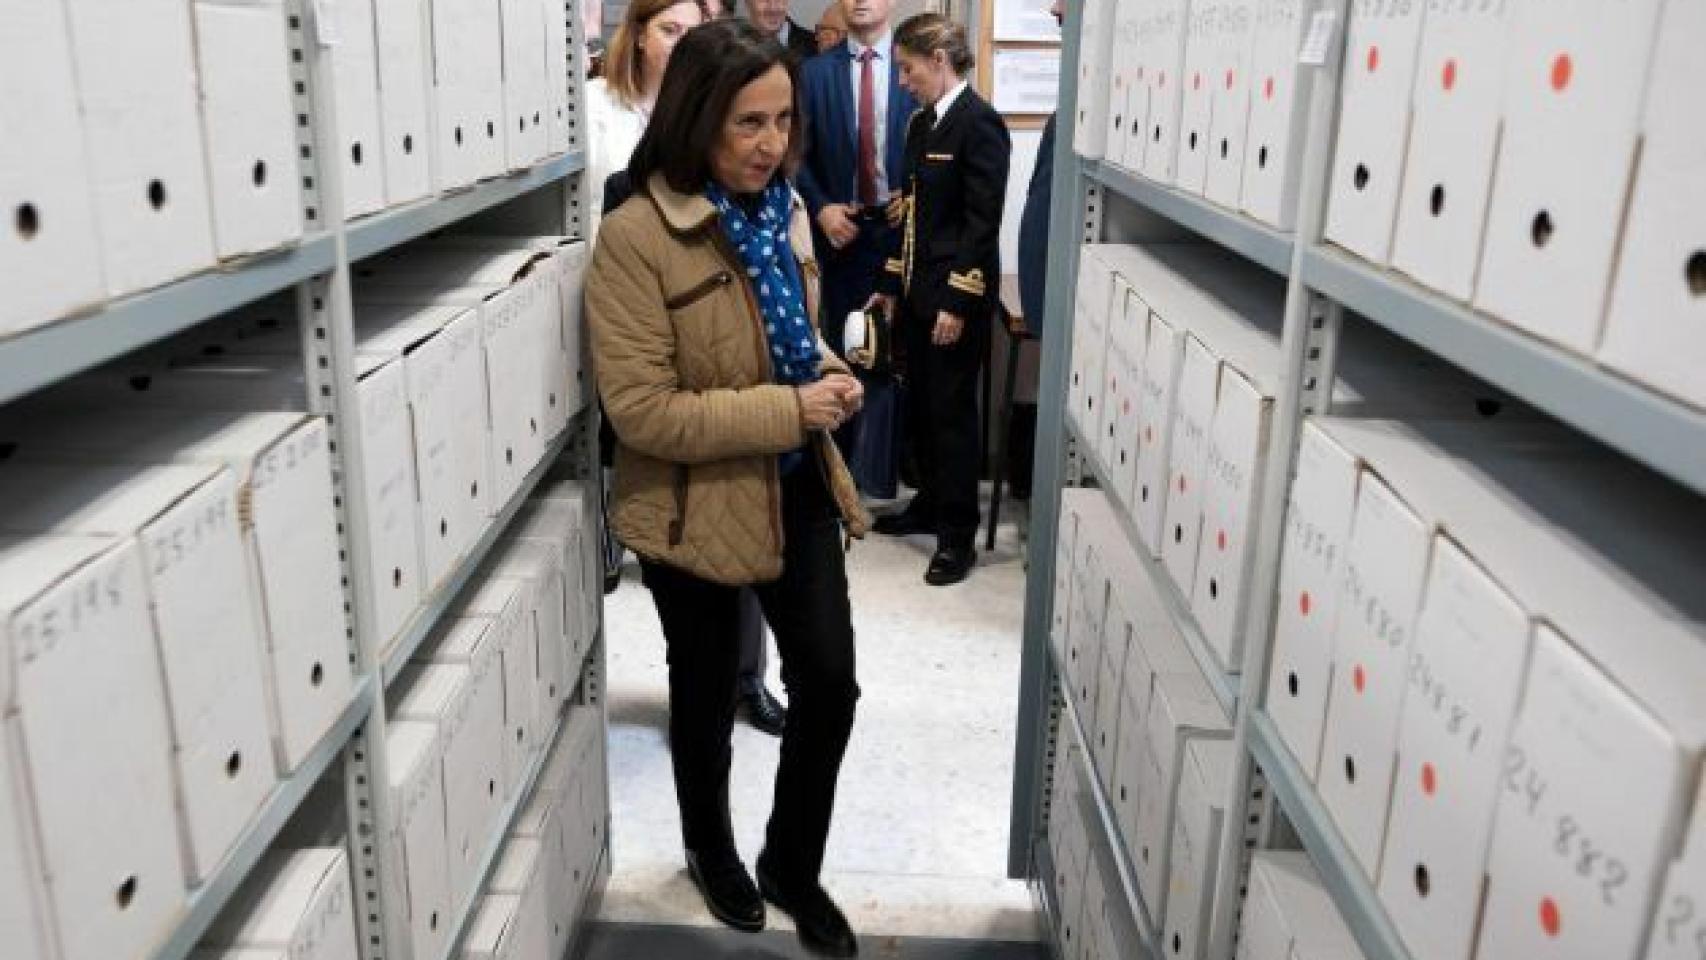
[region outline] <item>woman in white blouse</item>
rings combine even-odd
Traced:
[[[689,30],[703,22],[704,15],[698,0],[633,0],[611,43],[607,55],[606,77],[591,82],[588,87],[590,205],[595,229],[603,209],[605,181],[612,173],[626,169],[650,117],[671,54],[677,42]]]

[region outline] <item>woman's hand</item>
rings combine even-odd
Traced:
[[[842,375],[832,375],[815,383],[799,386],[796,390],[800,403],[804,425],[808,431],[835,430],[843,423],[847,415],[844,397],[847,389],[844,382],[853,379]]]
[[[849,419],[862,410],[865,398],[865,389],[863,383],[855,377],[844,374],[834,373],[825,378],[836,383],[842,388],[843,419]]]
[[[838,250],[844,248],[859,237],[859,228],[851,216],[854,208],[850,205],[838,204],[826,204],[821,210],[818,216],[818,223],[833,247]]]
[[[934,345],[941,347],[951,346],[959,342],[964,330],[964,322],[962,318],[948,311],[944,310],[938,312],[935,326],[932,332],[932,341]]]

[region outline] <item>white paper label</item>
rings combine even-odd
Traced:
[[[336,46],[339,42],[336,0],[313,0],[313,6],[316,40],[322,47]]]
[[[1299,53],[1299,62],[1304,65],[1321,66],[1325,64],[1331,42],[1334,37],[1337,24],[1337,15],[1335,10],[1320,10],[1313,15],[1309,31]]]

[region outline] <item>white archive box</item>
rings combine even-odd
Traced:
[[[1113,278],[1112,294],[1108,306],[1107,331],[1104,339],[1101,386],[1101,408],[1099,430],[1094,439],[1097,457],[1111,473],[1119,439],[1128,428],[1132,407],[1126,399],[1132,391],[1128,377],[1131,342],[1140,331],[1147,333],[1147,307],[1135,312],[1130,303],[1133,294],[1127,282],[1116,274]],[[1117,499],[1123,499],[1117,486],[1109,494]]]
[[[1179,593],[1188,598],[1193,590],[1202,518],[1202,493],[1207,454],[1209,428],[1214,415],[1221,366],[1215,355],[1196,335],[1187,336],[1170,434],[1168,481],[1160,555]]]
[[[1360,462],[1320,425],[1307,419],[1301,429],[1294,479],[1288,495],[1279,574],[1278,603],[1265,708],[1304,773],[1314,780],[1318,764],[1332,669],[1332,639],[1342,586],[1342,565],[1357,495]]]
[[[1653,57],[1642,127],[1640,156],[1608,318],[1599,351],[1600,361],[1697,407],[1706,407],[1706,379],[1699,375],[1701,360],[1706,354],[1706,242],[1700,227],[1706,220],[1706,180],[1699,175],[1706,166],[1706,133],[1686,108],[1692,93],[1706,83],[1706,60],[1699,56],[1701,36],[1706,36],[1706,11],[1699,4],[1668,2],[1664,12]]]
[[[1221,364],[1214,417],[1210,425],[1204,469],[1200,542],[1190,605],[1204,636],[1227,672],[1241,670],[1247,604],[1243,601],[1254,561],[1253,538],[1256,527],[1258,492],[1265,470],[1274,393],[1270,386],[1259,385],[1228,363]]]
[[[141,551],[133,541],[110,537],[54,536],[24,540],[0,538],[0,610],[10,671],[3,724],[19,792],[10,799],[30,798],[23,814],[39,845],[50,936],[63,960],[109,960],[161,939],[184,911],[185,889],[172,796],[167,718],[158,678],[159,660],[152,638]]]
[[[1087,0],[1081,6],[1082,15],[1079,51],[1074,151],[1081,156],[1098,160],[1104,154],[1107,136],[1107,116],[1109,108],[1110,72],[1114,31],[1116,0]]]
[[[330,46],[338,133],[340,141],[336,159],[343,171],[344,218],[353,219],[382,209],[386,206],[385,152],[379,83],[375,6],[370,1],[340,3],[331,8],[337,42]]]
[[[384,305],[358,301],[356,311],[357,351],[385,354],[399,351],[403,354],[417,488],[422,595],[428,594],[440,585],[477,540],[485,527],[491,490],[485,479],[488,466],[487,435],[483,405],[468,402],[467,398],[485,395],[485,375],[479,311],[463,307],[439,307],[403,304]]]
[[[534,750],[544,749],[543,735],[549,731],[570,691],[562,682],[569,669],[565,663],[572,655],[566,621],[566,592],[561,547],[554,544],[509,540],[499,547],[489,566],[490,575],[528,581],[533,634],[531,674],[535,689],[533,698],[536,712]]]
[[[535,674],[537,636],[533,613],[534,602],[532,581],[487,574],[457,603],[456,616],[492,619],[492,640],[502,653],[503,746],[500,752],[506,796],[511,796],[520,785],[530,758],[537,753],[543,733],[539,728],[540,713],[536,700],[537,686]]]
[[[1130,130],[1133,125],[1144,127],[1147,122],[1147,89],[1141,97],[1132,97],[1133,88],[1141,85],[1142,58],[1140,53],[1141,23],[1148,10],[1148,3],[1128,0],[1123,3],[1115,2],[1110,9],[1110,22],[1104,26],[1111,34],[1107,75],[1108,91],[1103,157],[1108,163],[1130,169],[1125,158],[1125,150],[1131,139]]]
[[[1115,290],[1114,278],[1100,245],[1086,244],[1081,251],[1072,332],[1072,359],[1069,384],[1069,420],[1077,425],[1081,437],[1092,440],[1098,436],[1102,408],[1103,366],[1106,360],[1108,317]]]
[[[156,415],[150,412],[87,419],[90,428],[66,431],[53,438],[53,456],[140,462],[221,462],[234,471],[248,518],[243,530],[251,592],[263,614],[267,698],[278,772],[292,772],[306,757],[350,702],[353,687],[338,567],[328,429],[324,419],[285,413]]]
[[[569,940],[579,919],[575,893],[559,823],[564,814],[560,794],[547,789],[543,780],[518,815],[508,841],[512,849],[521,840],[538,843],[537,872],[534,882],[543,888],[543,898],[548,907],[547,914],[549,957],[561,957],[565,955]]]
[[[1378,891],[1397,929],[1414,951],[1430,957],[1469,957],[1482,896],[1482,881],[1494,803],[1502,783],[1502,752],[1516,708],[1531,637],[1526,612],[1458,546],[1440,537],[1434,546],[1424,603],[1412,645],[1409,688],[1400,715],[1397,743],[1398,765]]]
[[[1236,960],[1363,960],[1364,956],[1308,855],[1301,851],[1262,850],[1254,853]]]
[[[1164,538],[1164,516],[1171,458],[1172,427],[1185,355],[1186,333],[1159,314],[1151,312],[1148,341],[1146,346],[1139,420],[1139,444],[1137,468],[1130,499],[1135,519],[1146,548],[1152,556],[1159,556]]]
[[[521,951],[524,932],[522,918],[523,898],[510,894],[490,894],[479,897],[473,906],[467,934],[458,960],[521,960],[526,955]]]
[[[1112,422],[1105,432],[1110,441],[1103,458],[1110,475],[1111,493],[1119,503],[1135,516],[1137,504],[1134,491],[1142,445],[1141,441],[1143,393],[1151,311],[1141,296],[1127,287],[1123,313],[1115,322],[1109,339],[1108,362],[1118,373],[1112,394],[1105,402],[1105,414]]]
[[[431,73],[426,0],[372,0],[381,114],[383,118],[383,162],[386,206],[396,206],[425,196],[432,190],[429,85]]]
[[[1149,763],[1148,775],[1154,779],[1145,784],[1139,806],[1134,863],[1143,898],[1157,921],[1166,915],[1169,900],[1170,854],[1179,788],[1189,743],[1202,739],[1219,740],[1231,738],[1230,723],[1199,671],[1155,676],[1146,721],[1144,752]]]
[[[268,250],[302,236],[303,214],[283,0],[193,0],[196,58],[216,249],[221,259]]]
[[[503,88],[506,158],[509,169],[519,170],[531,167],[546,155],[549,136],[546,121],[548,113],[546,89],[547,76],[545,35],[546,3],[542,0],[500,0],[503,51]],[[557,20],[563,19],[559,8]]]
[[[1208,945],[1218,874],[1219,851],[1223,829],[1228,828],[1225,805],[1236,756],[1230,740],[1195,740],[1187,747],[1180,779],[1170,861],[1170,875],[1162,943],[1169,956],[1201,960],[1208,955]]]
[[[1652,914],[1651,931],[1648,936],[1645,960],[1687,960],[1698,955],[1701,943],[1706,941],[1706,916],[1701,915],[1699,905],[1706,896],[1706,836],[1701,824],[1706,821],[1706,782],[1702,782],[1701,792],[1696,794],[1685,841],[1666,871],[1662,889]]]
[[[1079,939],[1077,956],[1085,960],[1099,960],[1106,955],[1105,930],[1108,911],[1121,909],[1117,900],[1112,899],[1122,890],[1117,876],[1113,876],[1106,859],[1093,850],[1088,853],[1083,902],[1079,914]]]
[[[144,290],[212,265],[215,258],[212,214],[197,97],[190,9],[182,0],[65,0],[77,77],[77,90],[90,169],[106,293],[116,297]]]
[[[1096,772],[1104,790],[1111,793],[1116,783],[1116,769],[1120,728],[1120,711],[1123,700],[1122,687],[1130,643],[1130,622],[1123,614],[1116,615],[1114,598],[1110,596],[1099,658],[1096,713],[1084,719],[1089,726],[1090,748]]]
[[[1444,4],[1431,5],[1423,23],[1412,101],[1413,114],[1391,264],[1426,285],[1463,302],[1473,294],[1500,135],[1500,105],[1505,77],[1505,57],[1509,40],[1509,4]]]
[[[0,87],[9,93],[0,103],[0,127],[7,131],[7,149],[0,160],[0,205],[13,211],[15,229],[0,232],[0,275],[32,278],[29,283],[11,284],[0,304],[0,335],[37,326],[102,298],[104,289],[88,150],[80,121],[78,89],[63,5],[35,0],[6,0],[0,7]]]
[[[1145,46],[1144,59],[1149,88],[1148,132],[1144,149],[1142,175],[1164,184],[1174,183],[1180,148],[1180,125],[1187,79],[1184,75],[1188,21],[1190,16],[1190,0],[1155,0],[1155,8]]]
[[[501,676],[487,675],[483,687],[475,688],[471,668],[457,664],[410,664],[397,679],[389,699],[396,701],[390,713],[400,719],[425,721],[438,726],[442,747],[447,867],[452,903],[460,907],[476,895],[477,871],[490,844],[499,813],[507,799],[503,774],[502,727],[493,727],[492,694],[496,688],[501,698]]]
[[[516,896],[518,902],[513,924],[517,941],[517,960],[557,960],[563,954],[551,952],[551,913],[562,906],[548,900],[549,891],[545,843],[538,839],[511,837],[506,843],[503,853],[494,867],[488,887],[489,893]]]
[[[1182,94],[1176,167],[1174,184],[1181,190],[1200,195],[1206,184],[1215,81],[1213,75],[1217,64],[1222,25],[1230,0],[1192,0],[1185,28],[1185,52],[1181,74]]]
[[[1531,333],[1582,353],[1591,353],[1599,341],[1638,144],[1642,105],[1661,6],[1660,0],[1624,0],[1615,4],[1584,0],[1513,0],[1503,107],[1503,128],[1474,306]]]
[[[264,692],[260,611],[246,575],[238,486],[230,470],[208,464],[149,467],[12,463],[0,469],[1,528],[9,533],[91,534],[133,538],[140,548],[159,672],[133,680],[163,690],[170,740],[169,758],[181,833],[184,870],[192,883],[207,877],[239,837],[275,784]]]
[[[564,571],[569,571],[579,564],[581,589],[578,595],[582,628],[580,653],[584,654],[597,632],[600,621],[602,589],[602,569],[599,537],[602,520],[598,494],[590,495],[581,482],[571,477],[548,474],[536,488],[522,515],[532,529],[532,524],[548,524],[549,528],[579,530],[579,543],[571,545],[579,552],[565,555]],[[559,460],[559,468],[571,462]],[[518,523],[515,528],[518,532],[524,528]]]
[[[358,956],[354,899],[347,856],[343,848],[318,848],[298,850],[276,848],[267,852],[203,939],[203,946],[274,948],[292,960],[354,960]]]
[[[1332,643],[1335,666],[1328,699],[1317,791],[1367,877],[1377,878],[1391,797],[1399,712],[1408,684],[1410,646],[1420,608],[1432,541],[1432,527],[1415,514],[1379,477],[1365,470],[1360,477],[1350,534],[1341,563],[1343,586]]]
[[[1385,265],[1390,255],[1412,118],[1412,92],[1426,4],[1420,0],[1399,0],[1393,3],[1357,3],[1350,8],[1339,110],[1339,121],[1329,191],[1325,238],[1371,262]]]
[[[499,5],[481,0],[435,0],[431,8],[434,70],[439,110],[439,139],[444,151],[440,154],[441,164],[435,168],[438,189],[449,189],[503,173],[506,166],[503,114],[502,33]]]
[[[508,738],[514,736],[507,725],[505,714],[506,677],[504,671],[506,649],[504,645],[509,638],[500,620],[487,616],[461,616],[447,620],[412,659],[418,663],[455,664],[467,667],[469,671],[469,688],[468,721],[474,728],[473,739],[480,740],[496,735]],[[514,795],[514,780],[509,774],[509,750],[507,742],[496,767],[502,774],[494,795],[504,800]]]
[[[562,696],[566,697],[573,689],[580,667],[591,644],[593,628],[587,613],[588,606],[596,602],[596,595],[588,596],[584,573],[589,565],[583,546],[582,516],[579,511],[566,505],[544,501],[529,501],[522,509],[509,530],[510,537],[517,542],[543,544],[556,549],[563,580],[563,608],[562,619],[565,643],[557,685]]]
[[[391,903],[402,905],[407,910],[385,910],[388,924],[401,923],[407,928],[388,930],[390,946],[413,960],[437,960],[445,956],[454,922],[447,846],[443,746],[437,723],[393,719],[386,726],[387,764],[394,822],[391,834],[382,840],[390,852],[383,880],[391,892]]]
[[[1299,64],[1297,59],[1318,0],[1255,0],[1250,61],[1250,105],[1241,191],[1241,208],[1251,216],[1282,231],[1290,231],[1295,222],[1302,152],[1315,71]]]
[[[1213,87],[1208,143],[1208,167],[1203,192],[1206,198],[1224,207],[1237,209],[1241,198],[1251,100],[1251,64],[1256,10],[1259,0],[1225,0],[1214,52],[1214,68],[1208,76]]]
[[[1071,620],[1066,667],[1067,680],[1082,717],[1094,714],[1096,688],[1099,678],[1099,653],[1109,590],[1104,556],[1107,542],[1113,534],[1107,530],[1112,521],[1105,497],[1089,506],[1081,519],[1081,527],[1075,550],[1073,595],[1074,605]]]
[[[48,947],[46,924],[48,917],[40,855],[31,820],[31,811],[19,781],[23,773],[22,762],[10,731],[0,721],[0,925],[9,933],[8,951],[15,952],[20,960],[46,960]],[[9,704],[11,696],[11,657],[7,624],[0,624],[0,640],[9,644],[0,660],[0,695]]]
[[[1105,149],[1107,161],[1134,173],[1142,173],[1149,130],[1149,117],[1152,104],[1151,76],[1153,51],[1149,35],[1156,27],[1161,6],[1148,0],[1116,4],[1116,44],[1124,42],[1127,46],[1114,52],[1115,64],[1128,63],[1129,71],[1125,84],[1123,134],[1118,141],[1110,140]]]

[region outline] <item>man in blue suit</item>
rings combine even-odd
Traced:
[[[827,342],[840,351],[846,315],[864,309],[876,287],[890,243],[886,206],[899,189],[904,163],[906,128],[919,103],[900,85],[892,41],[892,0],[839,0],[847,21],[847,41],[802,65],[800,78],[806,149],[796,183],[813,219],[815,244],[823,269],[823,329]],[[866,409],[837,436],[862,491],[879,499],[892,499],[896,494],[897,448],[894,386],[891,382],[868,378]]]

